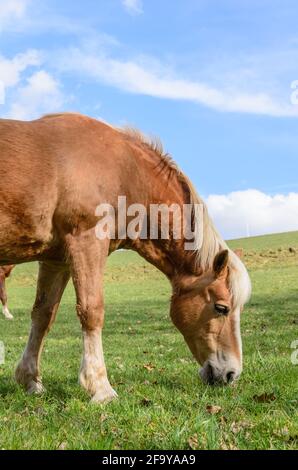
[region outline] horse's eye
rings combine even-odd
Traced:
[[[230,310],[228,306],[220,304],[216,303],[218,304],[215,304],[215,309],[218,314],[222,315],[227,316]]]

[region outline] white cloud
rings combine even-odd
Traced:
[[[134,15],[143,13],[143,8],[142,1],[140,0],[122,0],[122,3],[125,8],[128,12],[129,13]]]
[[[42,54],[36,50],[29,50],[24,53],[21,53],[10,59],[0,55],[0,94],[1,114],[2,116],[17,119],[22,119],[27,120],[38,117],[44,113],[56,111],[61,109],[65,101],[60,84],[49,72],[40,68],[44,61]],[[36,68],[32,72],[30,68]]]
[[[25,17],[28,5],[29,5],[29,0],[0,0],[0,32],[15,27],[15,21],[21,21]]]
[[[7,114],[8,118],[27,120],[38,117],[43,114],[60,110],[64,102],[64,98],[60,88],[60,84],[50,74],[44,70],[39,70],[30,76],[27,80],[25,85],[18,88],[15,93],[15,99],[11,104]]]
[[[75,34],[81,37],[85,35],[97,34],[98,32],[88,25],[81,19],[60,14],[59,9],[51,8],[49,4],[51,2],[36,0],[0,0],[0,34],[6,32],[16,32],[20,34],[40,35],[44,35],[49,32],[54,32],[64,36],[68,34]]]
[[[147,95],[155,97],[176,100],[185,100],[194,102],[219,111],[259,114],[273,116],[281,116],[298,117],[298,107],[290,104],[290,88],[289,91],[288,102],[276,99],[266,92],[244,92],[224,86],[220,88],[201,82],[178,78],[155,60],[145,62],[140,60],[120,60],[111,58],[104,54],[92,55],[78,49],[72,49],[64,52],[58,61],[59,67],[63,70],[78,73],[83,73],[94,79],[131,93]]]
[[[3,105],[5,101],[5,89],[4,85],[0,80],[0,105]]]
[[[282,62],[281,69],[289,69],[284,64],[295,64],[297,60],[297,51],[278,52],[262,54],[245,60],[238,57],[234,60],[224,61],[228,70],[222,69],[220,62],[215,63],[211,60],[206,64],[197,64],[198,68],[202,71],[198,80],[190,79],[172,70],[169,65],[155,59],[145,60],[140,58],[128,60],[111,57],[106,51],[106,44],[101,44],[99,55],[90,52],[90,48],[83,48],[79,50],[65,50],[60,64],[61,68],[73,72],[84,73],[94,79],[130,93],[139,94],[165,99],[190,101],[218,111],[245,113],[282,117],[298,117],[298,105],[291,104],[291,95],[290,82],[285,84],[284,76],[279,77],[276,64]],[[93,38],[98,36],[98,30],[96,33],[82,22],[74,20],[48,12],[42,2],[32,2],[32,0],[0,0],[0,33],[4,30],[32,31],[36,34],[50,30],[58,30],[64,34],[75,33],[81,37],[85,35]],[[142,0],[121,0],[124,7],[131,14],[140,14],[143,10]],[[291,74],[295,71],[294,65],[291,65]],[[109,38],[110,47],[114,39]],[[105,43],[105,39],[101,37],[101,42]],[[27,13],[31,6],[30,15]]]
[[[211,195],[205,199],[211,216],[221,234],[227,239],[272,233],[298,230],[298,193],[291,193],[284,195],[279,194],[272,196],[251,188],[250,190],[233,192],[226,195]]]
[[[24,53],[18,54],[14,57],[12,59],[8,59],[0,55],[0,80],[4,87],[12,87],[18,84],[21,78],[21,74],[30,66],[37,66],[41,64],[41,54],[36,50],[29,50]]]

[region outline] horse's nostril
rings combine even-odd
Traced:
[[[238,377],[236,369],[226,372],[209,363],[206,363],[200,373],[202,379],[206,384],[211,385],[223,385],[230,384]]]
[[[208,364],[206,369],[206,373],[207,383],[210,385],[214,385],[216,382],[215,374],[213,368],[210,364]]]
[[[226,375],[226,382],[229,383],[233,382],[233,381],[235,377],[235,372],[233,371],[229,371]]]

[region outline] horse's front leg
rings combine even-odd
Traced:
[[[103,272],[105,263],[108,253],[108,240],[97,240],[93,231],[83,235],[68,238],[68,247],[70,259],[72,275],[77,299],[77,313],[82,326],[83,342],[83,354],[79,378],[81,385],[91,394],[93,402],[101,403],[105,403],[110,401],[117,396],[110,384],[107,375],[104,359],[102,343],[102,331],[104,320],[103,283]]]
[[[28,393],[40,393],[44,390],[42,385],[39,368],[40,358],[44,339],[54,321],[61,298],[70,276],[68,268],[64,266],[52,264],[43,263],[40,263],[36,297],[32,312],[32,319],[31,330],[27,345],[16,371],[15,375],[17,382],[25,387]]]

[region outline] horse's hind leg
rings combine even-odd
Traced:
[[[5,276],[0,275],[0,299],[2,303],[3,307],[2,310],[5,317],[5,318],[10,320],[14,318],[13,317],[11,313],[9,311],[7,301],[7,296],[5,282]]]
[[[40,263],[36,297],[32,312],[32,321],[29,339],[21,360],[16,370],[15,376],[18,383],[24,386],[29,393],[41,393],[43,390],[39,369],[40,358],[44,339],[55,319],[56,313],[63,293],[70,276],[68,269],[64,266],[46,263]]]
[[[108,240],[102,240],[100,241],[95,239],[95,235],[92,230],[92,233],[70,238],[68,242],[70,260],[73,280],[76,292],[77,300],[77,312],[82,326],[83,340],[83,354],[79,378],[81,384],[92,396],[92,402],[104,403],[110,401],[118,395],[112,388],[108,380],[104,359],[101,336],[104,319],[103,290],[103,271],[108,252]]]

